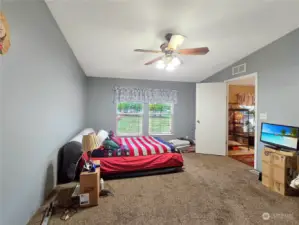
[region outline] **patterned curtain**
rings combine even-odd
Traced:
[[[175,90],[160,89],[142,88],[144,89],[140,88],[120,87],[116,86],[113,88],[114,96],[114,103],[117,102],[131,102],[152,103],[170,103],[177,104],[177,98],[178,92]]]

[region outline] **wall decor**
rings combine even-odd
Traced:
[[[10,32],[8,23],[3,13],[4,12],[0,12],[0,54],[3,55],[9,50],[11,44],[10,41]]]

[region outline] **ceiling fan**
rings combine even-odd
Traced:
[[[208,53],[209,49],[206,47],[197,48],[183,49],[179,49],[179,48],[182,44],[185,38],[183,35],[177,34],[173,34],[169,33],[165,35],[165,37],[167,42],[163,43],[160,47],[161,50],[153,50],[137,49],[133,50],[137,52],[152,53],[164,53],[164,55],[158,57],[150,61],[145,63],[145,65],[150,65],[157,62],[157,68],[162,69],[173,70],[174,68],[182,63],[181,59],[178,58],[177,55],[204,55]]]

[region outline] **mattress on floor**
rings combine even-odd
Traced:
[[[132,156],[143,156],[161,154],[175,152],[175,147],[171,144],[161,138],[157,137],[149,136],[140,136],[136,137],[118,137],[118,142],[122,145],[126,145],[129,150],[129,155]]]
[[[177,153],[165,153],[161,154],[142,156],[134,156],[116,157],[112,157],[100,158],[92,157],[92,160],[100,160],[101,168],[101,174],[106,175],[112,174],[129,172],[144,171],[163,168],[179,167],[183,167],[183,158],[181,154]],[[82,157],[84,160],[88,160],[87,153],[84,153]]]

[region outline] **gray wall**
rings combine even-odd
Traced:
[[[3,169],[3,162],[2,164],[3,158],[3,139],[2,141],[3,133],[3,100],[2,96],[3,90],[3,69],[2,58],[0,55],[0,224],[4,224],[2,223],[3,213],[3,193],[2,189],[3,183],[3,174],[4,176]],[[0,0],[0,12],[2,9],[2,0]]]
[[[242,75],[258,72],[258,114],[262,112],[267,112],[268,116],[267,122],[288,125],[299,126],[299,107],[298,103],[299,79],[299,28],[278,40],[252,54],[249,56],[235,63],[233,66],[243,63],[247,63],[247,72]],[[231,66],[203,81],[204,82],[221,82],[225,80],[233,78],[232,73],[232,68]],[[258,159],[257,164],[258,168],[261,172],[261,154],[263,147],[262,143],[258,142]],[[260,127],[261,121],[258,119],[258,135],[260,135]]]
[[[21,225],[25,224],[38,207],[46,194],[53,188],[56,178],[56,161],[58,149],[68,140],[85,126],[86,78],[47,7],[44,2],[24,2],[4,3],[4,11],[10,24],[12,40],[12,45],[7,55],[3,56],[3,64],[4,86],[3,90],[4,104],[4,122],[3,126],[4,132],[3,140],[4,144],[3,165],[5,169],[3,190],[5,207],[3,209],[4,220],[2,224]]]
[[[97,129],[116,130],[116,106],[113,102],[113,94],[112,90],[114,85],[126,87],[155,88],[159,88],[177,90],[178,92],[178,103],[174,107],[174,136],[163,136],[163,138],[168,139],[179,136],[185,136],[194,137],[195,119],[195,95],[196,83],[190,83],[168,82],[140,80],[118,79],[100,78],[88,78],[88,93],[87,122],[88,126]],[[145,105],[144,121],[143,126],[143,134],[148,135],[148,105]]]

